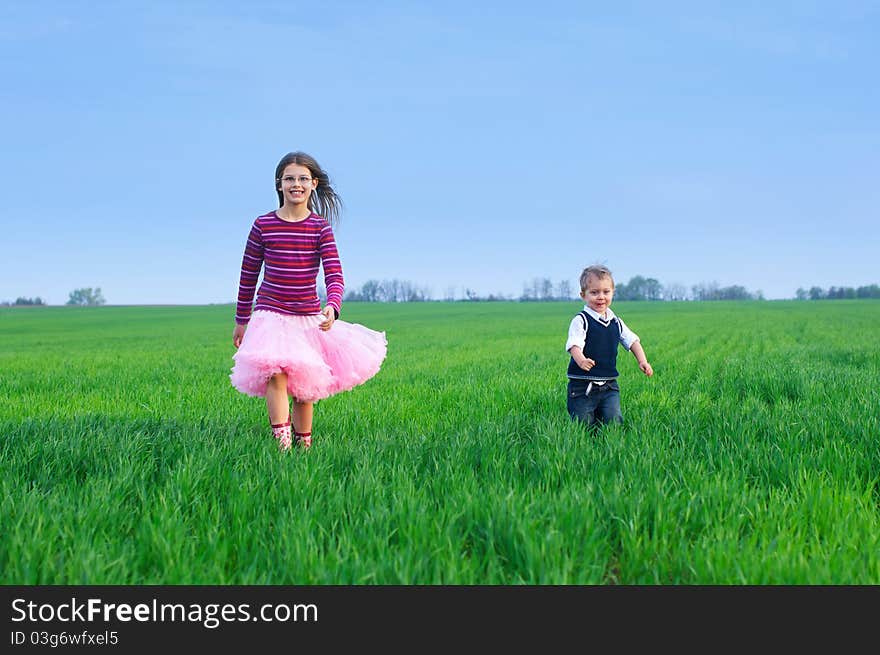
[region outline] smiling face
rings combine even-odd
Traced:
[[[283,204],[293,209],[308,207],[309,196],[316,189],[318,181],[313,177],[309,168],[298,164],[289,164],[284,168],[278,184],[283,197]]]
[[[587,287],[582,292],[581,296],[591,309],[601,315],[611,304],[614,292],[614,286],[613,279],[609,276],[598,276],[590,274],[587,278]]]

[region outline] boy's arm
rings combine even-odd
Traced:
[[[570,354],[577,365],[583,370],[588,371],[595,366],[595,362],[593,359],[584,357],[583,352],[581,347],[574,345],[569,350]]]
[[[636,359],[640,369],[648,376],[653,376],[653,370],[650,364],[647,360],[646,356],[639,340],[631,344],[630,350]]]
[[[588,371],[596,364],[594,360],[584,357],[583,352],[583,348],[586,338],[586,323],[582,316],[577,315],[570,321],[568,336],[566,344],[566,351],[570,353],[575,363],[583,370]]]

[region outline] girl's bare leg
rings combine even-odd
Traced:
[[[299,402],[294,399],[293,406],[293,424],[295,431],[301,434],[307,433],[310,434],[312,430],[313,416],[313,403],[309,402]]]
[[[293,419],[295,435],[295,441],[301,446],[306,449],[310,448],[313,440],[311,436],[313,413],[313,403],[309,402],[299,402],[294,397],[293,406]]]
[[[292,441],[289,400],[287,390],[287,374],[280,373],[273,376],[268,382],[266,392],[266,402],[273,435],[278,441],[278,445],[282,451],[288,451],[292,445]]]
[[[265,396],[269,417],[270,423],[275,425],[287,422],[290,417],[290,412],[289,401],[287,391],[287,375],[283,373],[279,373],[269,379]]]

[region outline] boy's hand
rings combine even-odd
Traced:
[[[649,377],[653,375],[653,370],[649,362],[645,361],[645,362],[639,364],[639,368],[645,373],[645,375]]]
[[[596,365],[596,363],[593,359],[589,358],[585,358],[582,362],[578,362],[578,366],[583,370],[588,371]]]

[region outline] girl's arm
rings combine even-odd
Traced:
[[[332,230],[328,223],[321,231],[319,238],[319,250],[327,295],[327,305],[333,308],[337,318],[340,314],[342,298],[344,293],[344,281],[340,259]]]
[[[246,329],[246,325],[236,323],[234,328],[233,337],[233,343],[235,348],[239,348],[243,339]]]
[[[240,280],[238,292],[235,321],[237,325],[247,325],[251,315],[253,300],[259,275],[263,264],[264,250],[262,242],[261,231],[255,220],[248,237],[242,261]]]

